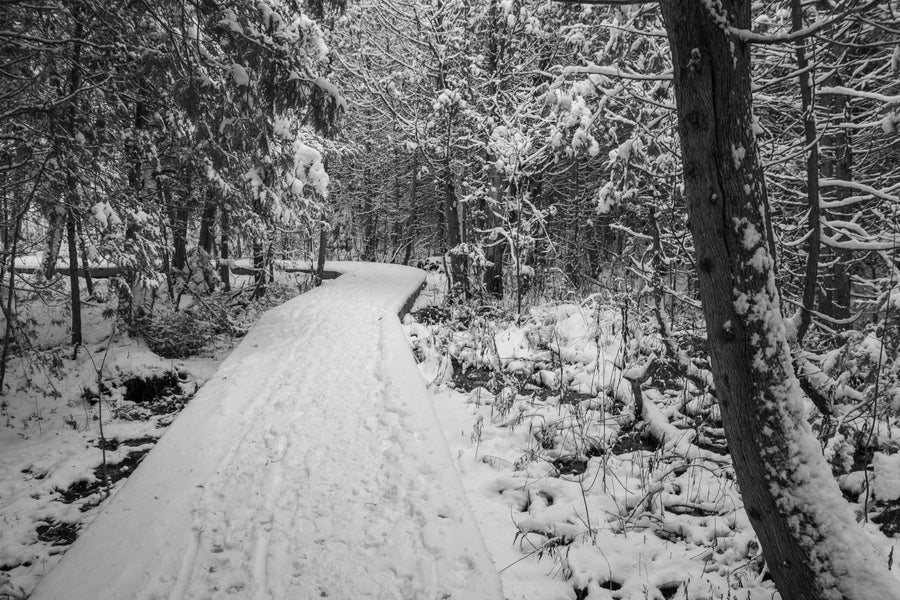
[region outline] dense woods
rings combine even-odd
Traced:
[[[51,286],[64,264],[71,281],[72,344],[79,345],[79,270],[88,276],[95,265],[115,266],[120,318],[127,325],[146,309],[150,290],[165,285],[173,298],[190,282],[212,284],[211,255],[221,259],[223,282],[228,283],[227,258],[243,252],[253,258],[261,291],[268,276],[264,266],[284,237],[320,219],[327,182],[319,152],[304,142],[331,130],[344,101],[322,75],[328,53],[319,26],[309,17],[298,18],[288,7],[170,3],[49,3],[45,6],[4,3],[3,141],[3,239],[10,290],[16,286],[15,257],[40,252],[43,277]],[[20,325],[8,318],[8,341]],[[4,310],[15,313],[11,294]]]
[[[20,307],[34,302],[64,306],[72,355],[82,346],[82,304],[96,298],[95,278],[104,278],[118,303],[108,322],[138,340],[180,311],[183,295],[206,299],[192,319],[213,321],[235,294],[263,297],[275,271],[295,260],[364,260],[421,266],[446,272],[450,306],[493,307],[521,316],[540,302],[600,295],[659,335],[667,368],[713,395],[719,406],[742,498],[781,598],[898,598],[897,585],[833,479],[898,449],[889,433],[900,409],[900,132],[900,2],[884,1],[703,1],[375,0],[305,4],[291,0],[0,1],[0,303],[4,315],[0,386],[13,356],[47,357],[32,321]],[[253,274],[252,285],[232,291],[234,269]],[[652,360],[636,353],[634,365]]]

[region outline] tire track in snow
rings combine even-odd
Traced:
[[[246,578],[236,578],[235,569],[227,560],[209,558],[208,553],[225,555],[228,543],[216,541],[219,536],[211,535],[222,531],[235,529],[232,519],[219,506],[226,497],[214,482],[202,484],[198,499],[191,511],[193,518],[189,539],[183,554],[180,568],[172,592],[169,596],[169,600],[183,600],[196,597],[201,580],[196,574],[198,564],[202,564],[206,571],[207,590],[214,591],[223,588],[233,593],[243,588]],[[248,427],[238,431],[236,442],[225,451],[215,468],[215,475],[233,472],[234,466],[242,463],[242,458],[253,445],[252,428]],[[270,396],[286,383],[271,379],[258,393],[262,397]],[[260,418],[265,408],[260,402],[252,403],[248,416],[251,422]],[[228,582],[220,582],[212,575],[221,571],[229,572]],[[204,542],[208,542],[212,549],[204,547]]]
[[[324,359],[325,366],[310,387],[308,395],[321,405],[314,417],[314,421],[303,428],[304,441],[308,451],[302,462],[312,492],[302,495],[294,511],[310,531],[310,537],[300,536],[292,544],[304,559],[302,577],[292,580],[300,597],[356,595],[365,598],[383,596],[376,593],[377,582],[370,570],[374,557],[365,550],[372,545],[368,532],[363,540],[358,539],[360,532],[366,532],[366,522],[376,516],[365,508],[377,508],[381,499],[373,492],[374,470],[370,462],[379,455],[372,452],[372,432],[366,429],[364,418],[354,417],[376,411],[376,388],[372,373],[377,361],[368,342],[375,332],[367,319],[354,319],[350,325],[358,333],[357,340],[367,340],[365,345],[337,338]],[[347,377],[345,364],[353,365],[353,378]],[[347,583],[362,582],[362,587],[347,589]]]
[[[191,532],[190,540],[186,551],[183,557],[182,563],[172,592],[169,596],[169,600],[184,600],[190,576],[193,571],[199,549],[201,534],[200,530],[196,530]]]
[[[257,590],[254,600],[264,600],[267,596],[272,597],[268,587],[268,557],[271,532],[275,520],[274,511],[275,500],[282,491],[283,473],[281,462],[286,455],[288,444],[284,434],[276,433],[270,430],[270,434],[276,440],[274,453],[275,457],[269,460],[272,470],[270,477],[270,486],[267,492],[263,518],[255,550],[253,576]]]
[[[257,393],[248,415],[247,423],[237,443],[229,450],[216,470],[216,479],[211,483],[199,504],[203,514],[208,515],[203,528],[211,532],[209,545],[201,549],[204,577],[193,582],[191,597],[201,597],[204,592],[246,596],[246,590],[256,599],[264,599],[269,592],[268,557],[271,532],[274,525],[274,504],[283,484],[282,462],[288,450],[287,435],[279,432],[277,414],[288,409],[286,399],[293,390],[304,386],[308,371],[283,369]],[[301,359],[300,344],[293,344],[289,353],[281,358],[288,365],[296,364]],[[296,341],[302,343],[309,340],[312,327],[305,327]],[[312,313],[310,322],[315,322],[318,313]]]

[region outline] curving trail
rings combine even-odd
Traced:
[[[431,405],[396,315],[421,287],[423,272],[400,266],[363,263],[329,263],[343,276],[266,313],[195,397],[132,476],[34,592],[32,600],[86,600],[281,599],[485,600],[502,598],[499,579],[473,519]]]

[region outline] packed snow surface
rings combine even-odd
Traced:
[[[423,272],[399,266],[358,263],[331,263],[342,276],[267,313],[195,397],[132,476],[34,592],[32,600],[246,598],[501,599],[500,580],[480,536],[428,396],[396,315],[423,284]]]

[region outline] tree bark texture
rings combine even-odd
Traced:
[[[813,71],[808,71],[809,63],[806,51],[805,40],[795,41],[795,53],[800,74],[798,78],[801,95],[801,104],[804,127],[804,142],[808,153],[806,163],[806,178],[809,236],[807,240],[807,258],[802,299],[801,319],[797,333],[797,343],[802,346],[803,340],[811,324],[811,318],[815,305],[818,277],[821,231],[819,193],[819,152],[815,108],[813,104],[812,87]],[[801,0],[791,0],[792,32],[800,31],[803,27],[803,9]]]
[[[485,257],[489,263],[484,272],[483,283],[486,291],[494,297],[503,298],[503,261],[507,242],[505,237],[500,237],[490,241],[485,248]],[[502,181],[500,173],[495,170],[491,174],[492,183],[493,207],[489,203],[485,207],[485,226],[489,229],[496,228],[499,224],[495,211],[500,210],[503,204],[503,198]]]
[[[268,284],[268,276],[266,266],[266,259],[267,255],[265,246],[263,240],[256,238],[252,243],[253,266],[254,274],[254,282],[255,288],[252,297],[256,299],[264,296],[266,292]]]
[[[5,328],[2,346],[0,353],[0,395],[5,394],[5,379],[10,348],[14,340],[15,290],[16,271],[15,262],[17,255],[18,243],[21,231],[22,220],[27,210],[23,210],[16,216],[12,234],[5,237],[4,244],[9,244],[9,276],[4,309],[5,323]]]
[[[364,222],[364,234],[362,260],[366,261],[374,261],[377,259],[378,227],[378,214],[374,206],[374,199],[373,194],[367,191],[364,196],[363,205],[362,209]]]
[[[326,261],[327,245],[327,226],[323,223],[320,227],[319,234],[319,239],[315,283],[316,287],[320,285],[324,277],[324,266]]]
[[[170,217],[172,231],[173,245],[172,268],[177,271],[183,271],[187,265],[187,232],[189,216],[189,210],[186,206],[182,205],[172,209]],[[170,203],[172,199],[170,192],[166,192],[166,198]]]
[[[74,209],[70,206],[67,210],[66,230],[68,250],[70,288],[71,310],[71,343],[75,348],[75,353],[82,343],[82,331],[81,310],[80,289],[78,271],[78,256],[76,226],[76,215]]]
[[[82,329],[80,291],[78,273],[78,256],[76,240],[76,209],[79,204],[80,197],[78,189],[78,181],[71,166],[67,173],[67,199],[69,203],[66,209],[66,231],[68,247],[71,311],[71,340],[76,357],[79,348],[82,343]],[[82,74],[81,55],[82,47],[81,43],[76,43],[73,48],[72,65],[69,77],[69,93],[74,95],[81,86]],[[66,107],[66,135],[74,139],[76,129],[77,109],[77,98],[73,97]],[[81,16],[80,6],[76,4],[72,13],[76,21],[75,36],[80,39],[84,34],[84,25]]]
[[[414,150],[412,156],[410,170],[409,207],[409,212],[406,227],[405,227],[408,240],[408,244],[405,255],[403,264],[409,264],[412,254],[415,249],[419,208],[418,203],[418,179],[419,175],[418,152]]]
[[[446,229],[446,236],[447,248],[450,252],[450,278],[452,283],[454,294],[468,297],[467,272],[467,266],[466,256],[455,250],[462,242],[457,199],[452,179],[452,173],[448,162],[445,169],[443,185],[444,191],[444,221]]]
[[[211,188],[207,194],[202,211],[198,244],[210,257],[213,253],[215,220],[216,212],[215,191]]]
[[[229,257],[230,259],[229,236],[230,232],[229,213],[227,209],[223,206],[220,212],[220,236],[219,253],[220,257],[219,264],[219,276],[223,283],[226,292],[231,292],[230,272]]]
[[[58,211],[53,206],[47,215],[48,225],[48,235],[47,254],[44,260],[44,275],[49,281],[56,275],[58,259],[62,238],[62,233],[63,229],[61,226],[64,220],[65,212]]]
[[[136,100],[130,148],[130,152],[132,161],[129,172],[129,183],[134,193],[134,200],[140,205],[143,201],[144,183],[141,138],[141,131],[147,127],[147,119],[148,111],[145,103],[141,100]],[[138,288],[140,284],[139,269],[129,261],[122,265],[122,270],[119,275],[117,288],[119,321],[128,325],[133,323],[135,314],[139,305],[137,301],[139,295]],[[138,243],[137,239],[139,226],[132,221],[126,224],[125,239],[125,247],[132,251]]]
[[[747,514],[760,540],[767,565],[784,600],[900,598],[900,590],[845,502],[808,424],[803,395],[793,371],[775,280],[767,217],[767,191],[752,125],[750,47],[728,28],[750,29],[750,0],[722,0],[718,2],[660,0],[671,49],[687,208],[693,237],[713,373],[728,442]]]
[[[88,295],[93,299],[94,293],[93,278],[90,269],[86,244],[80,221],[77,224],[77,232],[82,268],[82,272],[85,280],[86,288]]]
[[[853,255],[851,250],[825,247],[823,261],[829,265],[824,278],[822,296],[819,300],[819,310],[824,314],[835,319],[848,319],[850,315],[851,292],[850,265]],[[830,126],[823,136],[823,149],[821,170],[824,177],[847,181],[852,181],[853,161],[850,130],[840,127]],[[847,119],[848,103],[847,97],[839,94],[823,95],[822,101],[829,113],[829,118],[841,122]],[[842,200],[852,194],[848,188],[840,187],[831,188],[834,195],[829,200]],[[837,210],[824,209],[823,213],[824,219],[849,219]],[[827,80],[827,85],[836,87],[844,84],[839,73],[835,73]]]

